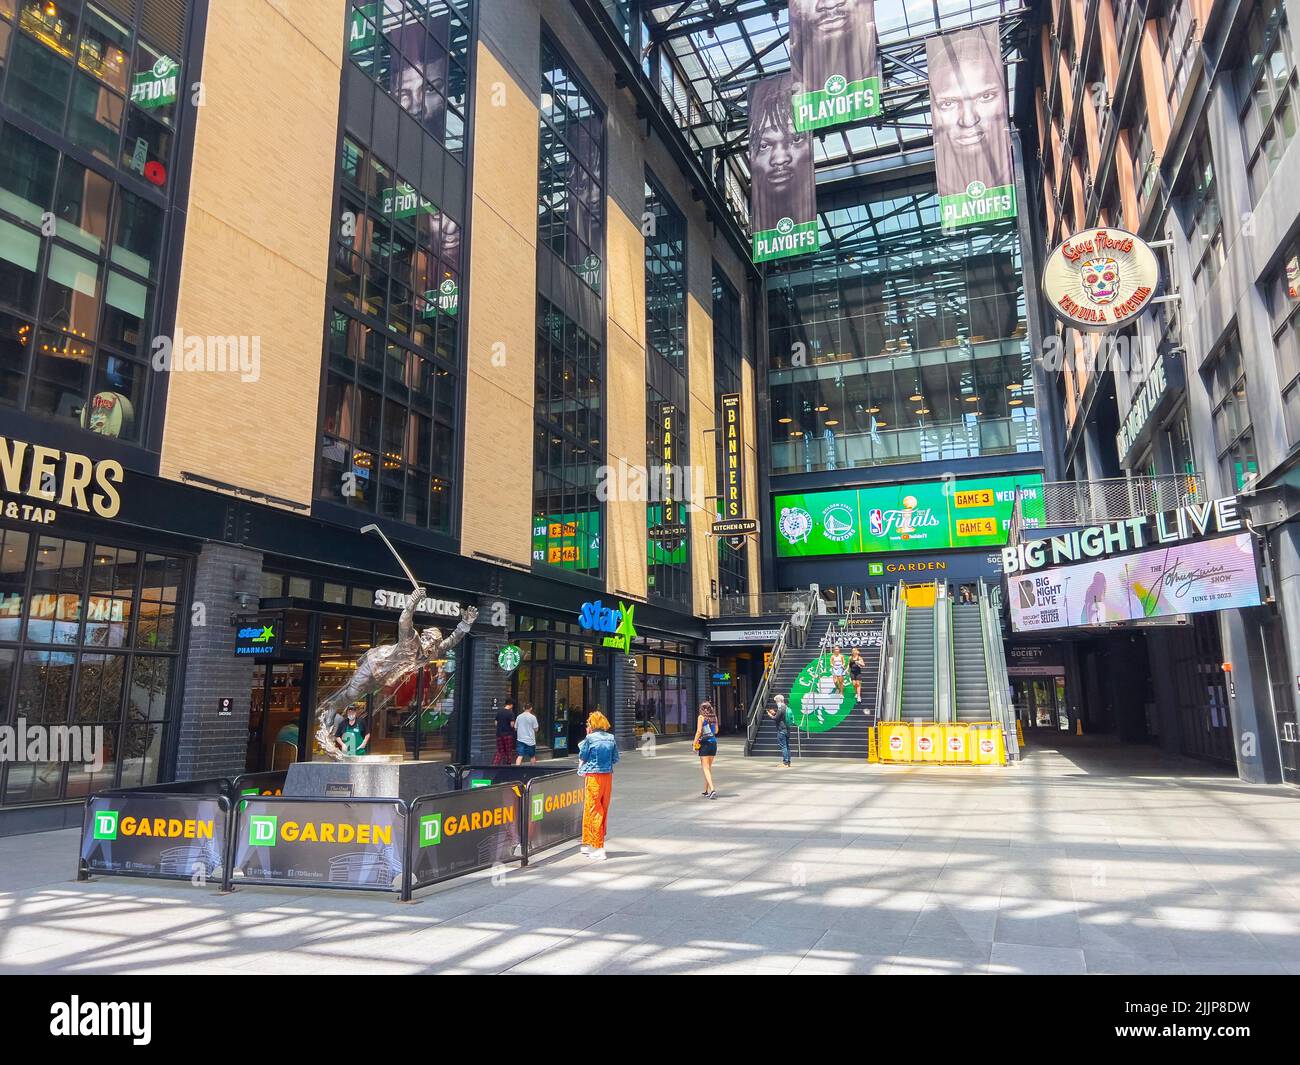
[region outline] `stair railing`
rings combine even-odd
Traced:
[[[1019,752],[1013,707],[1010,698],[1010,687],[999,613],[994,607],[991,592],[981,577],[978,585],[981,616],[981,629],[984,641],[986,675],[990,696],[990,705],[994,720],[1000,722],[1004,735],[1005,748],[1011,761],[1019,760]]]
[[[886,615],[881,627],[882,641],[878,663],[875,708],[877,719],[883,719],[885,715],[886,681],[886,671],[891,645],[890,640],[895,604],[893,600],[897,595],[897,588],[887,589],[885,597]]]
[[[806,639],[807,629],[810,623],[817,593],[810,589],[808,593],[796,602],[789,618],[783,621],[767,668],[762,676],[749,710],[746,735],[745,756],[751,754],[766,706],[771,685],[780,667],[787,648],[791,646],[802,647]]]

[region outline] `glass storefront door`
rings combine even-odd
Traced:
[[[1033,728],[1069,730],[1069,721],[1064,696],[1064,678],[1052,676],[1011,677],[1014,704],[1017,716],[1026,727]]]
[[[586,732],[586,718],[589,713],[600,710],[613,720],[608,698],[608,681],[604,676],[591,672],[568,671],[557,669],[555,673],[552,706],[542,720],[542,743],[549,745],[553,757],[566,757],[575,752]]]
[[[301,722],[303,703],[304,664],[300,663],[263,664],[255,669],[250,705],[248,745],[245,770],[251,772],[282,770],[299,759]]]

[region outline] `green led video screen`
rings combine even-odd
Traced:
[[[1027,528],[1041,525],[1044,518],[1042,474],[1015,474],[848,489],[835,489],[779,495],[774,498],[774,524],[778,558],[916,551],[1005,546],[1017,490],[1022,500],[1022,512]]]
[[[532,541],[532,557],[534,561],[578,571],[598,571],[600,564],[600,516],[598,511],[582,512],[534,517]]]

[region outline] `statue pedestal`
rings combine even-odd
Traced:
[[[362,756],[338,762],[332,761],[296,762],[289,767],[283,792],[285,796],[322,797],[377,797],[399,799],[408,802],[419,796],[454,791],[454,784],[445,770],[446,762],[392,760],[397,756]]]

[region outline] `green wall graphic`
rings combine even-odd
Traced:
[[[846,673],[843,693],[836,693],[831,672],[831,653],[825,653],[812,661],[799,673],[792,685],[789,696],[790,724],[807,732],[822,733],[832,730],[848,718],[855,706],[855,693],[851,682]]]

